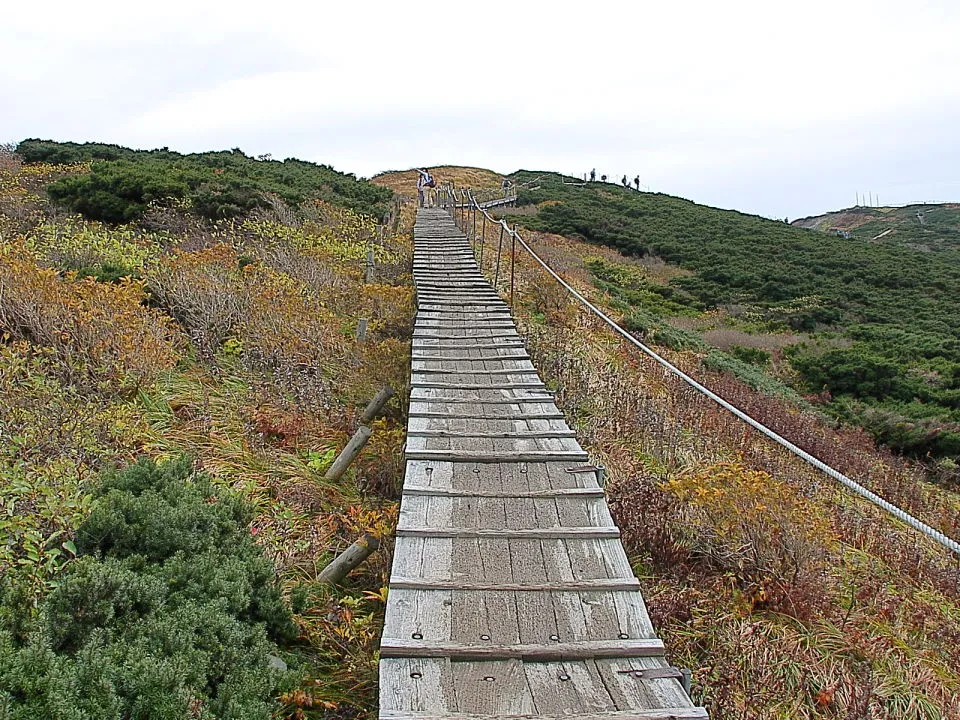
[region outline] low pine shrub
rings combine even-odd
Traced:
[[[98,505],[77,532],[78,560],[70,565],[40,608],[39,618],[29,630],[15,624],[17,591],[8,582],[0,591],[0,717],[16,720],[30,718],[268,718],[282,675],[270,666],[269,656],[277,652],[275,643],[292,641],[296,629],[275,585],[273,569],[247,531],[251,511],[235,496],[215,490],[207,477],[193,473],[188,462],[182,461],[160,466],[144,461],[104,480],[97,493]]]

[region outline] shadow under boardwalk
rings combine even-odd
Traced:
[[[380,718],[412,720],[527,717],[621,720],[632,718],[707,718],[704,708],[694,707],[679,683],[679,672],[666,662],[592,466],[532,365],[506,306],[478,271],[469,243],[443,209],[421,209],[416,221],[414,268],[418,305],[412,352],[412,370],[405,480],[381,651],[380,674]]]

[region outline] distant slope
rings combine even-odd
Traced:
[[[489,170],[479,168],[452,166],[437,166],[427,168],[440,184],[452,183],[457,187],[468,187],[476,189],[499,189],[504,176]],[[401,171],[386,171],[375,176],[370,180],[374,183],[389,188],[397,193],[412,196],[416,194],[416,186],[417,174],[416,169]]]
[[[877,208],[857,207],[795,220],[791,225],[804,228],[836,233],[836,231],[846,232],[858,240],[872,240],[908,246],[921,251],[934,251],[960,248],[960,203],[913,205],[898,208],[884,207]]]
[[[516,221],[530,228],[580,238],[638,256],[655,255],[695,273],[671,280],[666,298],[684,303],[692,296],[701,309],[723,308],[743,319],[745,328],[757,330],[789,330],[811,332],[815,341],[787,350],[801,392],[832,395],[834,412],[871,428],[878,440],[919,455],[960,456],[960,249],[943,243],[937,252],[920,252],[910,243],[864,240],[869,223],[860,224],[850,239],[735,212],[712,208],[667,195],[643,193],[606,183],[565,184],[560,174],[520,171],[513,176],[521,187],[519,205],[537,207],[536,214],[519,214]],[[522,185],[537,178],[534,188]],[[847,218],[852,227],[860,218]]]

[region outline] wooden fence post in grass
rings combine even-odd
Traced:
[[[366,534],[355,542],[345,551],[324,568],[318,576],[318,581],[333,584],[341,582],[347,574],[364,562],[379,546],[379,541],[374,535]]]
[[[395,393],[392,387],[386,385],[381,390],[370,402],[361,416],[360,421],[360,425],[366,425],[379,415],[385,405]]]
[[[374,250],[371,248],[366,251],[365,262],[365,269],[364,280],[365,284],[370,284],[372,274],[375,264]]]
[[[367,426],[361,425],[346,446],[327,471],[324,477],[325,480],[338,480],[358,455],[372,434],[372,430]]]

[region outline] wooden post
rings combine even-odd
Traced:
[[[372,421],[381,411],[385,405],[395,393],[392,387],[386,385],[381,390],[370,402],[361,416],[360,421],[360,425],[366,425]]]
[[[503,219],[501,220],[499,241],[494,284],[495,291],[498,283],[503,242],[504,229],[505,227]]]
[[[356,333],[357,340],[361,341],[365,341],[367,329],[368,319],[362,317],[358,322]]]
[[[511,310],[514,306],[515,278],[516,239],[517,237],[516,224],[513,229],[512,238],[511,256],[510,279],[510,304]]]
[[[605,466],[601,465],[596,465],[596,476],[598,484],[601,488],[605,486],[606,476],[606,470]]]
[[[364,282],[369,284],[373,268],[375,264],[374,250],[371,248],[367,250],[365,260],[365,271]]]
[[[692,689],[692,671],[687,668],[680,668],[681,676],[682,674],[681,682],[684,692],[690,697]]]
[[[336,584],[342,581],[348,573],[357,567],[379,548],[379,540],[371,534],[366,534],[355,542],[345,551],[324,568],[318,576],[318,581],[332,584]]]
[[[372,434],[372,430],[367,426],[361,425],[346,446],[327,471],[323,478],[326,480],[339,480],[349,466],[358,455]]]
[[[482,216],[481,242],[479,263],[481,272],[482,274],[483,268],[483,258],[485,243],[485,235],[486,215],[485,212]]]

